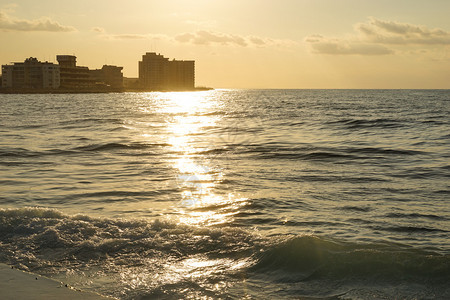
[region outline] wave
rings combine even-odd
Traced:
[[[387,182],[390,181],[382,178],[372,177],[368,177],[360,176],[360,177],[329,175],[297,175],[293,176],[284,176],[283,179],[287,181],[300,182],[334,182],[336,181],[354,183],[359,183],[380,182]]]
[[[143,143],[136,142],[132,143],[114,143],[96,144],[92,144],[90,145],[77,147],[72,150],[87,152],[94,151],[92,152],[97,152],[113,150],[138,150],[152,148],[157,147],[161,147],[170,146],[169,144],[163,143]]]
[[[52,123],[47,123],[45,124],[28,124],[18,125],[14,125],[13,129],[15,130],[22,129],[33,129],[46,127],[50,125]]]
[[[313,146],[293,147],[278,145],[267,145],[262,146],[248,147],[245,149],[245,153],[253,154],[260,158],[267,159],[292,159],[315,160],[321,160],[325,161],[336,160],[344,160],[348,161],[365,159],[363,160],[386,158],[400,156],[411,156],[425,154],[427,152],[405,149],[393,149],[377,147],[317,147]]]
[[[36,208],[0,209],[0,241],[2,245],[0,258],[4,261],[22,266],[28,269],[39,268],[45,265],[64,262],[69,265],[73,263],[79,264],[83,263],[88,264],[93,260],[105,259],[109,257],[122,257],[128,255],[133,264],[139,260],[157,255],[166,257],[170,256],[181,257],[200,254],[217,255],[226,254],[233,257],[241,255],[240,253],[256,246],[258,239],[255,239],[243,230],[228,228],[200,228],[193,226],[183,225],[164,220],[155,221],[94,218],[84,215],[67,216],[56,209]],[[55,256],[56,251],[59,255]]]
[[[415,233],[425,232],[432,233],[449,233],[449,231],[437,228],[426,227],[422,226],[372,226],[373,229],[379,231],[377,230],[383,231],[394,232]]]
[[[80,128],[81,125],[88,126],[92,126],[92,123],[96,124],[100,123],[111,124],[123,124],[123,120],[119,118],[107,118],[103,117],[101,118],[83,118],[60,121],[57,124],[61,126],[66,129],[69,128]]]
[[[212,149],[201,151],[195,152],[191,154],[196,155],[210,155],[208,154],[217,155],[222,154],[230,151],[230,149],[224,148],[214,148],[216,149]]]
[[[64,155],[73,154],[74,152],[75,151],[63,149],[51,149],[43,151],[36,151],[30,150],[23,148],[5,148],[0,150],[0,157],[13,158],[22,158],[33,157],[59,155]]]
[[[0,261],[21,269],[52,277],[61,281],[69,282],[71,286],[123,299],[134,299],[161,292],[167,296],[167,292],[174,298],[193,297],[185,294],[187,285],[194,290],[194,294],[212,288],[203,288],[198,284],[218,273],[231,276],[248,264],[247,259],[258,249],[259,239],[245,231],[231,228],[209,228],[190,226],[167,220],[156,220],[152,221],[99,218],[94,218],[84,215],[68,216],[56,210],[41,208],[21,208],[19,209],[0,209]]]
[[[326,124],[334,124],[341,125],[348,129],[353,129],[353,130],[357,129],[376,128],[397,128],[404,127],[406,122],[405,120],[392,119],[384,118],[379,118],[375,119],[344,119],[336,121],[330,121]]]
[[[372,210],[372,208],[367,206],[344,206],[340,208],[343,210],[351,211],[362,212],[368,212]]]
[[[450,282],[450,255],[413,249],[396,244],[359,244],[340,242],[312,236],[301,236],[287,239],[273,245],[262,253],[257,255],[258,261],[252,268],[253,272],[276,273],[281,281],[308,281],[321,279],[348,280],[363,279],[367,281],[397,281],[402,279],[408,281],[421,282],[425,281],[432,283],[442,284]]]
[[[169,194],[174,193],[177,189],[159,189],[161,190],[142,191],[120,190],[114,190],[85,193],[72,194],[65,197],[64,199],[68,200],[75,199],[85,199],[94,198],[98,199],[101,198],[104,202],[108,203],[117,201],[122,203],[126,198],[128,203],[132,201],[139,201],[136,199],[143,199],[141,198],[147,199],[152,196],[159,196],[165,194]],[[158,181],[163,181],[166,179],[161,179]]]
[[[396,149],[389,149],[377,147],[361,147],[363,148],[357,147],[359,148],[353,147],[347,147],[342,149],[342,151],[345,151],[351,153],[371,154],[392,155],[414,155],[425,154],[426,152],[414,150]]]
[[[431,214],[410,213],[389,213],[385,215],[386,217],[391,218],[397,219],[399,218],[414,219],[423,218],[435,220],[440,220],[444,221],[449,219],[443,216],[439,216]]]
[[[167,220],[135,220],[95,218],[84,215],[69,216],[57,210],[42,208],[19,208],[15,209],[0,209],[0,261],[27,270],[70,281],[72,286],[87,289],[94,289],[102,294],[125,299],[157,296],[161,298],[186,298],[204,295],[215,298],[226,297],[243,297],[242,291],[231,288],[243,279],[250,283],[246,292],[257,297],[264,297],[260,292],[269,286],[278,291],[285,288],[290,295],[299,295],[292,285],[302,285],[302,291],[309,290],[308,295],[323,295],[323,285],[330,286],[349,294],[348,287],[374,290],[387,283],[403,284],[409,287],[425,283],[427,287],[444,294],[450,292],[446,285],[450,280],[450,254],[423,250],[392,243],[366,244],[352,243],[315,236],[280,236],[264,237],[246,230],[228,227],[206,227],[190,226]],[[216,289],[218,282],[226,282],[222,289]]]
[[[105,152],[119,150],[142,150],[154,148],[170,146],[169,144],[163,143],[141,143],[137,142],[129,143],[116,143],[107,143],[91,144],[83,146],[80,146],[69,149],[51,149],[40,151],[35,151],[23,148],[6,148],[0,149],[0,157],[15,158],[23,158],[32,157],[49,156],[70,155],[79,154],[85,152]]]

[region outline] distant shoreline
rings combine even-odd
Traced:
[[[0,94],[77,94],[100,93],[115,93],[138,92],[186,92],[207,91],[212,90],[215,88],[205,87],[195,87],[197,88],[186,90],[153,90],[133,88],[132,89],[126,88],[121,88],[117,89],[113,88],[97,89],[99,88],[87,89],[80,88],[78,89],[18,89],[4,88],[0,88]]]

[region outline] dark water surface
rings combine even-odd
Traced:
[[[282,298],[379,299],[450,299],[450,90],[217,90],[192,93],[149,93],[50,95],[0,95],[0,262],[55,278],[76,287],[123,299],[235,298],[276,299]]]

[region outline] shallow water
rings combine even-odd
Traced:
[[[218,90],[192,93],[144,93],[53,95],[0,95],[0,261],[61,280],[77,287],[124,299],[181,298],[278,298],[309,297],[346,299],[375,298],[450,298],[450,264],[450,187],[450,92],[446,90]]]

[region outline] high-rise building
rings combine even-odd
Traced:
[[[152,52],[148,52],[142,56],[142,61],[139,61],[139,82],[142,88],[150,90],[192,90],[195,86],[195,61],[186,61],[174,60],[170,61],[162,55]]]
[[[157,55],[156,53],[151,53],[147,52],[146,54],[142,56],[142,61],[139,61],[139,81],[142,87],[153,90],[164,89],[164,79],[166,76],[166,66],[168,59],[161,55]]]
[[[55,64],[47,62],[41,62],[37,60],[37,58],[30,57],[22,63],[15,63],[11,65],[2,65],[2,88],[27,89],[57,89],[60,85],[60,67]]]
[[[173,60],[168,62],[168,70],[166,82],[167,87],[174,90],[181,89],[194,89],[195,85],[195,61],[185,61]]]

